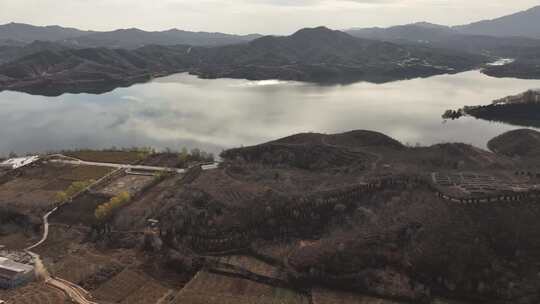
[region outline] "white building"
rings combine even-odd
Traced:
[[[39,160],[39,156],[30,156],[26,157],[14,158],[6,160],[0,163],[0,168],[12,169],[16,169],[30,164],[38,160]]]
[[[7,258],[0,257],[0,288],[8,289],[17,287],[33,280],[35,276],[34,273],[34,267],[30,265],[15,262]]]

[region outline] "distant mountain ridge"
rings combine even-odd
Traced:
[[[420,22],[383,28],[379,27],[365,28],[352,28],[345,31],[357,36],[376,38],[393,39],[402,38],[408,40],[419,37],[428,38],[435,36],[440,37],[442,35],[453,36],[458,35],[489,36],[501,38],[518,37],[540,39],[540,5],[527,10],[489,20],[485,20],[464,25],[454,26],[448,26],[424,22]]]
[[[210,46],[216,46],[232,44],[244,43],[263,36],[257,34],[245,35],[235,35],[220,33],[198,32],[192,32],[175,29],[161,31],[149,32],[134,28],[129,29],[123,29],[107,32],[95,32],[87,35],[66,39],[65,43],[77,47],[96,47],[119,48],[133,49],[153,44],[166,46],[175,45]]]
[[[198,32],[192,32],[175,29],[151,32],[133,28],[102,32],[96,31],[84,31],[72,28],[68,28],[57,26],[37,26],[19,23],[9,23],[0,26],[0,45],[18,45],[31,43],[35,41],[47,41],[61,43],[71,47],[82,48],[99,47],[132,49],[153,44],[166,45],[216,46],[229,44],[244,43],[262,36],[257,34],[245,35],[236,35],[220,33]]]
[[[426,23],[422,22],[385,28],[360,28],[347,30],[347,33],[360,38],[372,39],[392,42],[400,44],[405,44],[420,45],[438,48],[451,49],[465,51],[478,54],[490,54],[495,56],[508,57],[514,57],[522,48],[536,47],[540,47],[540,39],[529,38],[525,37],[498,37],[486,35],[475,35],[465,34],[450,27]]]
[[[84,31],[73,28],[69,28],[58,26],[37,26],[20,23],[11,23],[0,25],[0,41],[8,41],[22,43],[31,43],[37,40],[46,41],[59,41],[93,33],[90,31]]]
[[[527,10],[519,12],[513,14],[490,20],[484,20],[466,25],[456,26],[452,28],[460,33],[476,35],[486,35],[500,37],[517,36],[533,38],[540,38],[540,5]]]

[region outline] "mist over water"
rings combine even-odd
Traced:
[[[276,81],[255,81],[224,79],[204,80],[185,74],[178,74],[100,95],[82,94],[66,94],[59,97],[45,97],[13,92],[0,92],[0,156],[12,151],[20,153],[79,148],[96,148],[150,146],[160,149],[168,147],[175,149],[198,147],[215,153],[227,148],[260,143],[299,132],[334,133],[356,129],[367,129],[382,132],[406,143],[428,145],[443,142],[465,142],[484,148],[489,139],[506,131],[519,127],[467,118],[443,123],[441,116],[445,110],[459,108],[465,105],[489,104],[492,100],[540,86],[539,80],[500,79],[485,76],[477,70],[453,75],[446,75],[381,84],[359,83],[343,86],[323,86],[307,83]]]

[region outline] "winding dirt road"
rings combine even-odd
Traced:
[[[51,276],[44,265],[39,255],[31,250],[41,245],[47,240],[49,232],[49,225],[48,220],[49,216],[55,212],[59,208],[57,207],[52,210],[43,216],[43,225],[44,225],[42,238],[35,244],[25,249],[25,252],[32,256],[35,264],[35,272],[38,279],[42,280],[49,286],[60,290],[66,294],[74,303],[83,304],[97,304],[99,303],[88,300],[90,296],[89,292],[85,290],[81,287],[75,284],[62,279]]]

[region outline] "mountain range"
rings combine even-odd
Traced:
[[[244,35],[236,35],[220,33],[194,32],[173,29],[162,31],[145,31],[137,28],[121,29],[110,31],[89,31],[57,26],[36,26],[20,23],[0,24],[0,45],[19,46],[33,42],[37,40],[57,42],[70,47],[84,48],[99,47],[135,49],[149,44],[168,45],[214,46],[241,43],[245,43],[263,36],[258,34]],[[533,43],[524,38],[540,39],[540,5],[528,10],[490,20],[485,20],[465,25],[451,27],[424,22],[386,28],[364,28],[347,30],[351,35],[367,38],[390,40],[409,40],[427,43],[432,42],[436,43],[443,38],[451,37],[453,41],[463,39],[464,35],[485,36],[481,40],[488,40],[484,43],[495,43],[493,38],[489,39],[485,37],[504,37],[508,39],[506,43]],[[522,37],[522,39],[511,39],[507,37]],[[446,47],[453,43],[445,43]]]
[[[517,36],[535,38],[540,38],[540,6],[537,6],[530,9],[491,20],[485,20],[465,25],[452,27],[455,30],[461,33],[473,35],[485,35],[501,37]]]
[[[458,72],[483,67],[486,74],[499,77],[540,78],[540,39],[536,39],[540,23],[540,6],[526,11],[492,20],[452,27],[423,22],[386,28],[366,28],[337,31],[322,27],[303,29],[289,36],[232,35],[220,33],[190,32],[175,29],[157,32],[150,32],[137,29],[124,29],[106,32],[86,31],[56,26],[41,27],[16,23],[0,25],[0,89],[23,90],[31,93],[56,95],[65,92],[100,92],[154,77],[180,72],[189,72],[204,78],[280,79],[329,83],[347,83],[361,80],[373,82],[380,82]],[[484,66],[486,62],[502,57],[516,59],[513,63],[503,66]],[[483,30],[490,27],[491,32]]]
[[[487,57],[449,50],[442,50],[416,46],[400,45],[388,42],[357,38],[342,32],[320,27],[301,30],[288,37],[265,36],[247,43],[215,47],[169,46],[151,45],[132,50],[99,48],[77,49],[48,49],[16,59],[0,66],[0,89],[7,89],[54,95],[66,92],[83,92],[103,89],[108,90],[114,87],[147,80],[152,77],[187,71],[204,78],[241,78],[258,80],[267,79],[278,79],[333,83],[346,83],[361,80],[379,82],[463,71],[477,67],[488,61]]]
[[[484,35],[477,35],[465,34],[452,28],[424,22],[411,24],[390,27],[388,28],[371,28],[353,29],[347,30],[347,33],[360,38],[380,40],[403,44],[419,45],[438,48],[453,49],[474,53],[485,54],[490,54],[496,56],[514,56],[516,51],[526,47],[540,47],[540,39],[516,36],[508,37],[499,37]]]
[[[246,42],[261,37],[261,35],[235,35],[220,33],[198,32],[193,32],[174,29],[163,31],[157,31],[151,32],[134,28],[128,29],[120,29],[112,31],[103,32],[93,31],[84,31],[72,28],[66,28],[58,26],[48,26],[42,27],[19,23],[8,23],[10,24],[0,25],[0,45],[17,46],[24,44],[31,43],[37,40],[57,42],[68,47],[79,48],[105,47],[110,48],[121,48],[132,49],[152,44],[167,45],[173,45],[186,44],[196,46],[213,46],[240,43]]]
[[[402,25],[385,28],[376,27],[372,28],[353,28],[346,31],[352,35],[367,38],[390,40],[415,41],[421,43],[437,43],[444,38],[456,40],[473,36],[476,40],[479,36],[482,40],[494,41],[497,38],[506,38],[502,41],[519,42],[525,42],[529,39],[540,39],[540,5],[527,10],[513,14],[490,20],[485,20],[465,25],[455,26],[448,26],[435,24],[427,22],[419,22],[406,25]],[[445,45],[451,45],[450,42]],[[491,36],[491,40],[487,39]]]

